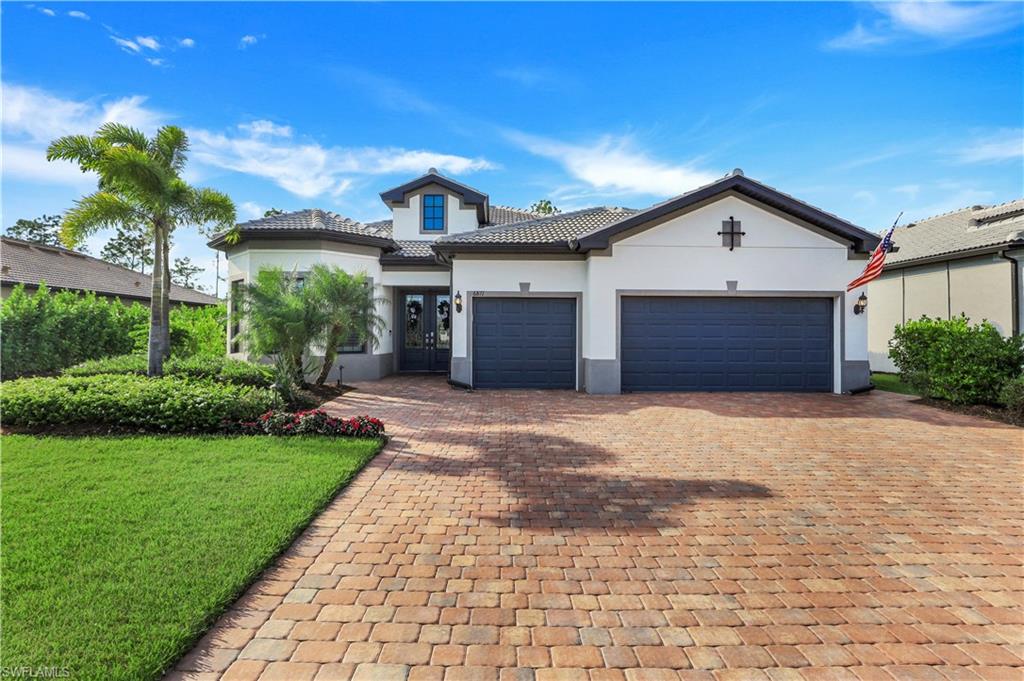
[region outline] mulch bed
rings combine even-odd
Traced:
[[[1024,422],[1020,420],[1015,420],[1008,410],[1002,408],[985,405],[959,405],[943,400],[924,397],[919,397],[912,402],[952,412],[969,415],[1017,426],[1024,426]]]
[[[299,391],[305,396],[308,396],[310,402],[315,401],[317,405],[321,405],[348,392],[355,390],[355,388],[347,385],[327,384],[319,385],[311,384]]]

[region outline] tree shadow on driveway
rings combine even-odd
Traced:
[[[388,470],[399,476],[411,475],[434,488],[438,498],[449,497],[458,502],[470,502],[470,515],[484,524],[530,528],[582,528],[621,529],[680,527],[679,509],[703,499],[735,500],[772,497],[771,490],[764,485],[737,479],[682,478],[673,474],[671,461],[666,460],[653,471],[648,456],[631,457],[615,455],[601,447],[555,435],[518,435],[506,431],[488,441],[479,434],[453,429],[417,430],[415,441],[444,443],[444,456],[429,454],[414,442],[399,435],[393,445],[402,449]]]

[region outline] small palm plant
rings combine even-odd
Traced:
[[[350,274],[339,268],[322,265],[316,265],[311,268],[308,283],[308,290],[322,309],[326,323],[318,341],[324,348],[324,357],[320,372],[316,379],[316,384],[321,385],[325,382],[336,360],[338,347],[353,340],[358,344],[369,344],[372,349],[379,345],[381,335],[386,328],[386,321],[376,310],[386,302],[385,298],[374,296],[372,284],[365,273]]]
[[[68,160],[77,162],[82,170],[95,172],[99,177],[99,186],[96,192],[77,201],[74,207],[65,213],[61,229],[61,239],[69,248],[78,245],[90,234],[100,229],[112,227],[144,227],[152,240],[154,252],[148,349],[148,376],[162,375],[164,360],[170,353],[169,308],[170,275],[169,256],[171,235],[178,226],[212,224],[223,230],[235,230],[235,206],[226,194],[209,189],[192,187],[181,178],[187,159],[188,139],[183,130],[175,126],[163,126],[151,140],[138,129],[115,123],[106,123],[93,136],[75,135],[62,137],[52,142],[47,151],[47,160]]]

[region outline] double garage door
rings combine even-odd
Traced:
[[[653,296],[621,298],[621,386],[623,391],[830,391],[832,387],[832,301],[826,298],[712,298]],[[475,298],[473,305],[473,383],[478,388],[552,388],[571,389],[576,386],[576,300],[555,298]]]

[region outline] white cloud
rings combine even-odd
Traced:
[[[152,65],[158,67],[164,66],[167,62],[161,58],[146,58],[146,61]]]
[[[131,53],[137,53],[141,52],[141,47],[136,43],[130,40],[121,38],[113,35],[110,38],[126,52]]]
[[[1024,128],[1015,129],[1002,129],[989,134],[978,136],[956,152],[955,159],[962,163],[990,163],[1024,159]]]
[[[850,31],[825,43],[827,49],[848,50],[869,49],[898,41],[911,39],[935,41],[946,44],[954,44],[1007,32],[1024,23],[1024,15],[1018,3],[983,2],[979,3],[950,2],[942,0],[926,1],[919,0],[910,2],[882,2],[874,4],[875,18],[869,27],[859,21]]]
[[[690,163],[675,165],[656,160],[636,148],[632,139],[628,136],[618,137],[606,135],[586,144],[572,144],[514,131],[505,132],[508,139],[531,153],[556,161],[573,177],[597,189],[657,196],[675,196],[721,178],[721,174],[697,169]]]
[[[256,120],[249,123],[243,123],[238,126],[242,130],[248,132],[252,137],[265,136],[292,137],[292,130],[290,126],[278,125],[268,120]]]
[[[44,14],[48,16],[52,17],[56,16],[56,12],[53,10],[49,8],[39,8],[39,11]]]
[[[917,184],[906,184],[893,187],[891,191],[895,193],[900,194],[907,197],[908,200],[916,200],[921,190],[921,185]]]
[[[295,195],[308,198],[324,195],[339,196],[351,187],[354,176],[399,173],[422,173],[432,166],[457,175],[495,167],[486,160],[428,151],[396,148],[354,148],[326,147],[314,142],[295,141],[281,135],[267,135],[267,127],[250,123],[240,126],[244,135],[230,135],[199,129],[189,130],[194,158],[204,164],[267,179]],[[272,126],[279,131],[283,126]]]
[[[150,36],[137,36],[135,42],[139,45],[154,51],[160,51],[161,46],[157,38]]]
[[[254,45],[261,39],[266,35],[254,35],[248,34],[241,37],[239,44],[239,49],[244,49],[247,47]]]
[[[32,181],[74,185],[91,184],[72,164],[45,162],[45,146],[58,137],[70,134],[91,134],[103,123],[114,121],[125,123],[151,134],[166,119],[165,115],[145,106],[145,97],[134,96],[104,101],[95,100],[75,101],[61,98],[40,89],[5,82],[2,94],[3,112],[2,130],[3,138],[4,174]]]
[[[191,38],[183,38],[178,41],[179,46],[185,48],[191,48],[195,46],[195,41]]]
[[[90,16],[82,11],[73,10],[67,12],[67,15],[71,17],[87,21],[90,20]]]
[[[248,219],[262,218],[267,209],[263,206],[254,202],[248,201],[243,201],[238,206],[238,210],[240,217]]]

